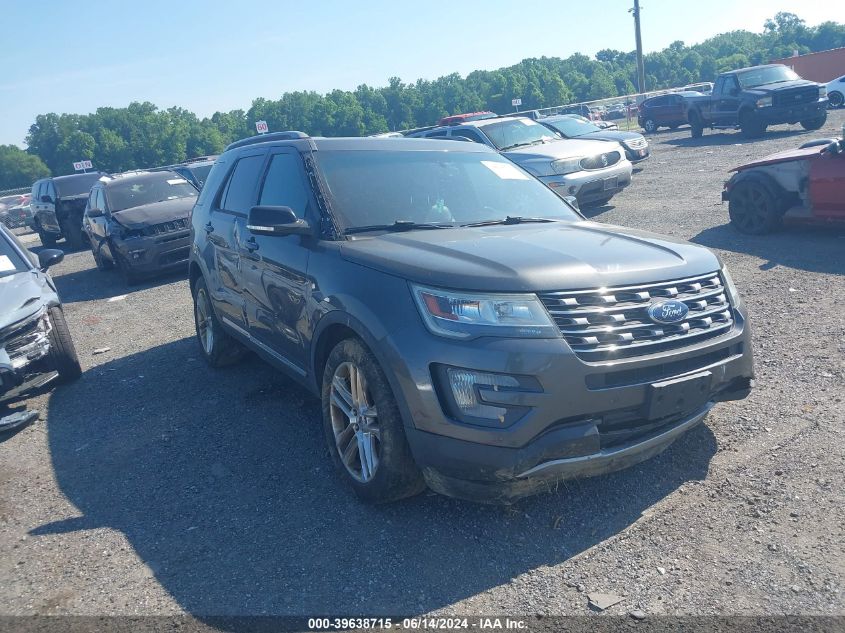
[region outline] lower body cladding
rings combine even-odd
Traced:
[[[42,310],[15,327],[6,337],[0,352],[0,402],[14,399],[30,391],[41,387],[55,379],[59,375],[49,362],[51,324],[46,311]]]
[[[181,270],[187,271],[187,264],[190,252],[191,240],[189,231],[178,231],[150,236],[133,237],[128,239],[112,238],[108,247],[113,250],[112,257],[119,260],[118,265],[127,266],[135,276],[148,276]]]
[[[427,341],[425,345],[399,344],[391,361],[402,365],[397,374],[399,403],[405,417],[408,442],[430,488],[447,495],[490,503],[509,503],[528,495],[550,489],[560,480],[602,474],[629,467],[661,452],[681,435],[701,422],[716,402],[744,398],[752,387],[753,371],[749,332],[740,313],[731,332],[705,342],[644,357],[627,358],[605,363],[588,363],[579,359],[562,340],[477,340],[465,347],[454,342]]]
[[[592,171],[581,171],[565,175],[558,175],[539,177],[541,181],[562,197],[575,196],[580,206],[602,204],[608,201],[631,183],[632,173],[632,166],[629,161],[624,160],[611,167]]]

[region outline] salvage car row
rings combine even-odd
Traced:
[[[704,247],[643,232],[588,221],[569,200],[579,192],[592,202],[619,188],[620,180],[597,193],[570,176],[556,147],[570,142],[525,116],[468,119],[409,133],[413,136],[438,131],[434,138],[314,138],[297,131],[254,136],[234,143],[213,163],[200,191],[171,169],[97,177],[87,194],[82,233],[91,244],[98,268],[115,264],[126,273],[149,271],[145,264],[187,265],[198,346],[210,367],[234,364],[252,350],[320,398],[326,445],[339,472],[361,499],[382,503],[415,494],[427,487],[448,495],[490,502],[511,502],[567,478],[615,471],[653,456],[703,420],[716,402],[745,398],[753,387],[749,318],[728,271],[716,255]],[[62,330],[52,298],[43,310],[26,297],[27,315],[14,323],[36,323],[24,364],[17,366],[7,343],[4,371],[15,379],[52,349]],[[827,165],[841,186],[845,154],[839,141],[802,150],[792,159]],[[60,253],[43,250],[39,264],[11,241],[7,276],[23,272],[37,280]],[[732,219],[739,203],[730,197],[746,181],[781,180],[759,170],[791,161],[772,160],[754,165],[728,189]],[[616,157],[610,167],[627,160],[621,145],[595,140]],[[828,188],[817,198],[809,198],[845,211]],[[45,368],[52,378],[63,376],[56,359]],[[550,165],[560,173],[541,174]]]

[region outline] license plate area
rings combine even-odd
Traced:
[[[651,384],[649,390],[646,405],[646,418],[652,420],[664,418],[686,412],[692,412],[704,406],[709,399],[712,380],[712,372],[706,371],[697,374]]]
[[[607,191],[608,190],[612,190],[618,188],[618,177],[614,177],[608,178],[603,179],[603,190]]]

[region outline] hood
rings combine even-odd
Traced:
[[[35,313],[44,305],[54,300],[58,301],[52,289],[47,285],[45,276],[33,271],[27,271],[0,277],[0,329],[5,328]]]
[[[629,229],[584,221],[571,223],[537,224],[432,230],[386,234],[347,241],[341,247],[342,257],[349,261],[423,284],[452,289],[507,292],[587,289],[606,286],[629,285],[668,280],[712,272],[719,269],[718,258],[706,248],[666,237]]]
[[[753,94],[758,93],[762,95],[788,90],[794,88],[816,86],[820,85],[815,82],[803,79],[797,79],[783,82],[779,82],[764,84],[750,88],[744,90],[749,93]]]
[[[644,137],[639,133],[635,132],[608,130],[603,130],[601,131],[591,132],[581,136],[576,137],[577,139],[624,142],[625,141],[631,141]]]
[[[590,156],[618,149],[622,151],[620,146],[612,147],[605,140],[577,139],[563,139],[501,152],[506,157],[535,175],[540,176],[555,175],[550,163],[555,160]]]
[[[751,168],[756,167],[798,160],[806,160],[813,156],[817,156],[825,149],[826,145],[822,145],[801,149],[793,149],[783,151],[769,155],[752,162],[734,168],[729,171],[736,172]]]
[[[142,205],[113,213],[112,218],[125,227],[131,229],[140,229],[152,225],[188,217],[196,200],[196,197],[185,197]]]

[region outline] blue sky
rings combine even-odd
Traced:
[[[406,81],[511,65],[526,57],[551,56],[566,57],[577,51],[590,55],[603,48],[634,49],[633,22],[627,10],[634,0],[534,0],[530,2],[487,0],[483,2],[372,0],[345,3],[339,0],[290,1],[148,0],[141,2],[86,0],[0,0],[0,15],[5,26],[0,58],[0,144],[20,144],[37,114],[49,112],[88,113],[100,106],[124,106],[133,101],[150,101],[161,107],[182,106],[205,117],[217,110],[246,109],[255,97],[277,98],[285,91],[351,89],[362,83],[381,87],[393,75]],[[845,21],[845,4],[840,1],[748,0],[705,0],[690,3],[673,0],[642,0],[642,26],[645,51],[658,50],[679,39],[690,45],[715,34],[734,29],[762,30],[764,20],[781,10],[795,12],[811,25],[827,20]]]

